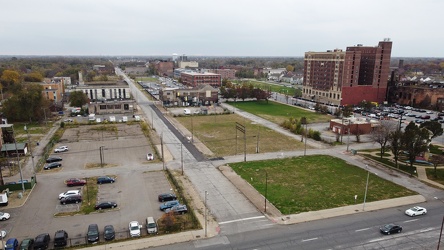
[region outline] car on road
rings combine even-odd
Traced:
[[[66,197],[65,197],[60,200],[60,202],[62,205],[69,204],[73,204],[73,203],[77,204],[81,202],[82,202],[82,196],[80,195],[71,195]]]
[[[0,220],[3,221],[8,220],[10,218],[10,214],[8,213],[0,212]]]
[[[113,183],[115,182],[115,178],[113,178],[109,176],[100,176],[102,177],[98,177],[97,180],[97,184],[109,183]]]
[[[15,238],[11,238],[6,241],[5,248],[3,249],[8,250],[16,250],[18,247],[18,240]]]
[[[167,209],[171,208],[175,206],[180,205],[179,201],[175,200],[171,201],[169,201],[164,203],[160,205],[160,210],[163,211]]]
[[[148,153],[147,156],[146,155],[148,161],[154,160],[154,155],[152,153]]]
[[[49,170],[54,168],[58,168],[62,166],[62,164],[58,162],[51,162],[53,163],[48,163],[48,164],[44,166],[44,170]]]
[[[425,215],[427,212],[426,208],[418,206],[416,206],[406,210],[405,213],[407,215],[412,217],[414,216],[421,215]]]
[[[106,209],[115,208],[117,207],[117,203],[108,201],[104,202],[101,202],[95,205],[95,209],[97,210]]]
[[[113,240],[115,237],[115,231],[113,226],[111,225],[106,225],[104,228],[104,239],[108,241],[109,240]]]
[[[382,234],[386,234],[389,235],[393,233],[401,233],[402,229],[403,228],[399,225],[393,224],[387,224],[380,227],[380,231]]]
[[[54,247],[63,247],[67,245],[68,235],[68,233],[64,230],[57,230],[54,237]]]
[[[165,213],[171,213],[169,212],[176,214],[184,214],[188,212],[187,207],[186,205],[177,205],[173,207],[168,209],[165,209]]]
[[[68,151],[70,149],[66,146],[61,146],[57,147],[54,151],[55,153],[64,152]]]
[[[164,202],[168,201],[177,200],[177,198],[175,194],[169,193],[163,193],[158,195],[158,201],[160,202]]]
[[[137,222],[139,221],[131,221],[129,224],[129,228],[130,236],[133,237],[139,237],[141,234],[141,225]]]
[[[43,249],[47,249],[50,241],[50,235],[48,233],[44,233],[37,236],[34,241],[34,248],[35,250],[37,249],[41,250]]]
[[[86,184],[86,180],[81,179],[77,178],[71,178],[65,181],[65,182],[68,187],[77,186],[84,186]]]
[[[49,163],[62,161],[62,158],[60,157],[50,157],[46,159],[46,163]]]
[[[63,193],[59,194],[59,200],[61,200],[63,198],[73,195],[81,195],[80,190],[71,190],[67,191]]]
[[[23,240],[22,241],[19,248],[21,250],[33,250],[34,246],[34,239],[32,238],[27,238]]]
[[[87,234],[87,238],[88,242],[92,243],[97,242],[98,242],[99,238],[99,232],[98,225],[96,224],[90,224],[88,227]]]

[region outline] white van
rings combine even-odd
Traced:
[[[128,117],[127,116],[123,116],[122,119],[123,122],[128,122]]]
[[[191,113],[190,109],[184,109],[184,114],[186,115],[190,115]]]
[[[147,217],[146,222],[147,233],[150,234],[154,234],[158,232],[157,227],[157,225],[153,217]]]

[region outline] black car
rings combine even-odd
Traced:
[[[58,162],[55,162],[47,164],[44,168],[44,170],[50,170],[48,169],[58,168],[62,166],[62,164]]]
[[[88,227],[87,236],[88,242],[92,243],[94,242],[98,242],[99,238],[99,232],[98,225],[96,224],[90,224]]]
[[[65,197],[60,200],[60,202],[62,205],[76,203],[76,204],[82,202],[82,196],[80,195],[72,195]]]
[[[28,239],[24,239],[21,243],[19,249],[22,250],[32,250],[34,247],[34,239],[32,238],[26,238]]]
[[[386,224],[380,228],[380,230],[382,234],[386,234],[388,235],[394,233],[400,233],[402,231],[402,227],[400,225],[392,224]]]
[[[159,195],[158,196],[158,201],[161,202],[176,200],[177,200],[177,198],[175,194],[169,193],[164,193]]]
[[[103,177],[98,177],[97,180],[97,184],[110,183],[114,183],[115,181],[115,179],[111,177],[107,176],[101,176]]]
[[[63,247],[67,245],[68,234],[67,233],[65,230],[57,230],[54,237],[54,247]]]
[[[113,202],[109,202],[109,201],[107,202],[102,202],[95,205],[95,209],[97,210],[106,209],[113,208],[117,207],[117,203]]]
[[[34,250],[43,250],[48,248],[49,243],[50,239],[50,235],[48,233],[44,233],[37,236],[34,241]]]
[[[50,157],[46,159],[46,163],[49,163],[62,161],[62,158],[58,157]]]
[[[111,225],[106,225],[104,228],[104,239],[107,240],[113,240],[115,237],[115,231],[113,226]]]

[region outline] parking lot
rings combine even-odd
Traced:
[[[61,169],[43,170],[37,175],[37,184],[23,207],[1,210],[11,214],[11,220],[1,222],[2,229],[8,232],[7,238],[15,237],[21,240],[29,237],[33,238],[41,233],[49,233],[52,238],[56,231],[62,229],[67,231],[71,239],[77,238],[76,244],[80,244],[86,233],[88,225],[94,223],[98,224],[101,232],[101,241],[103,226],[112,224],[117,232],[121,232],[115,236],[127,237],[128,225],[130,221],[136,220],[143,225],[146,217],[152,216],[158,220],[164,213],[158,209],[160,204],[157,200],[157,194],[164,192],[170,192],[171,187],[164,174],[161,163],[150,162],[146,161],[146,152],[153,152],[139,125],[114,124],[115,130],[100,129],[102,125],[87,125],[67,129],[57,146],[66,145],[70,151],[59,153],[52,153],[63,159]],[[61,205],[58,199],[59,194],[68,190],[86,188],[84,187],[67,187],[63,181],[70,178],[80,178],[95,177],[104,175],[117,176],[116,183],[98,185],[97,200],[89,200],[91,204],[101,201],[113,201],[118,204],[118,208],[100,212],[94,212],[90,214],[60,217],[53,215],[65,211],[77,210],[76,204]],[[104,164],[100,165],[100,147],[103,147]],[[83,202],[88,202],[88,198],[83,196]],[[146,234],[146,230],[142,230],[142,235]]]

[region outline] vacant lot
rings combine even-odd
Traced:
[[[229,164],[239,175],[253,186],[284,214],[290,214],[327,209],[332,208],[355,204],[354,196],[357,195],[357,203],[363,203],[367,176],[368,172],[355,166],[351,165],[340,159],[329,156],[319,155],[309,156],[263,161]],[[416,194],[415,192],[380,178],[374,174],[370,174],[366,202],[382,200],[412,195]],[[265,188],[267,184],[267,194],[265,194]]]
[[[258,101],[247,101],[245,102],[228,102],[230,105],[263,118],[275,123],[280,124],[291,117],[295,118],[299,120],[303,117],[306,117],[309,123],[314,123],[327,122],[332,118],[329,116],[310,111],[305,110],[297,107],[278,103],[273,101]]]
[[[304,149],[304,144],[299,141],[285,136],[273,130],[269,129],[237,115],[233,114],[226,115],[194,116],[175,117],[177,120],[190,131],[217,156],[244,154],[244,135],[240,131],[236,130],[236,122],[244,126],[246,131],[246,140],[247,154],[251,154],[256,153],[256,148],[259,144],[259,153],[269,152],[299,150]]]
[[[242,83],[253,84],[254,87],[259,88],[266,90],[270,89],[271,92],[281,93],[282,94],[286,94],[290,96],[295,96],[296,92],[300,92],[301,91],[294,88],[280,85],[269,83],[262,82],[258,81],[248,80],[250,81],[242,81]]]

